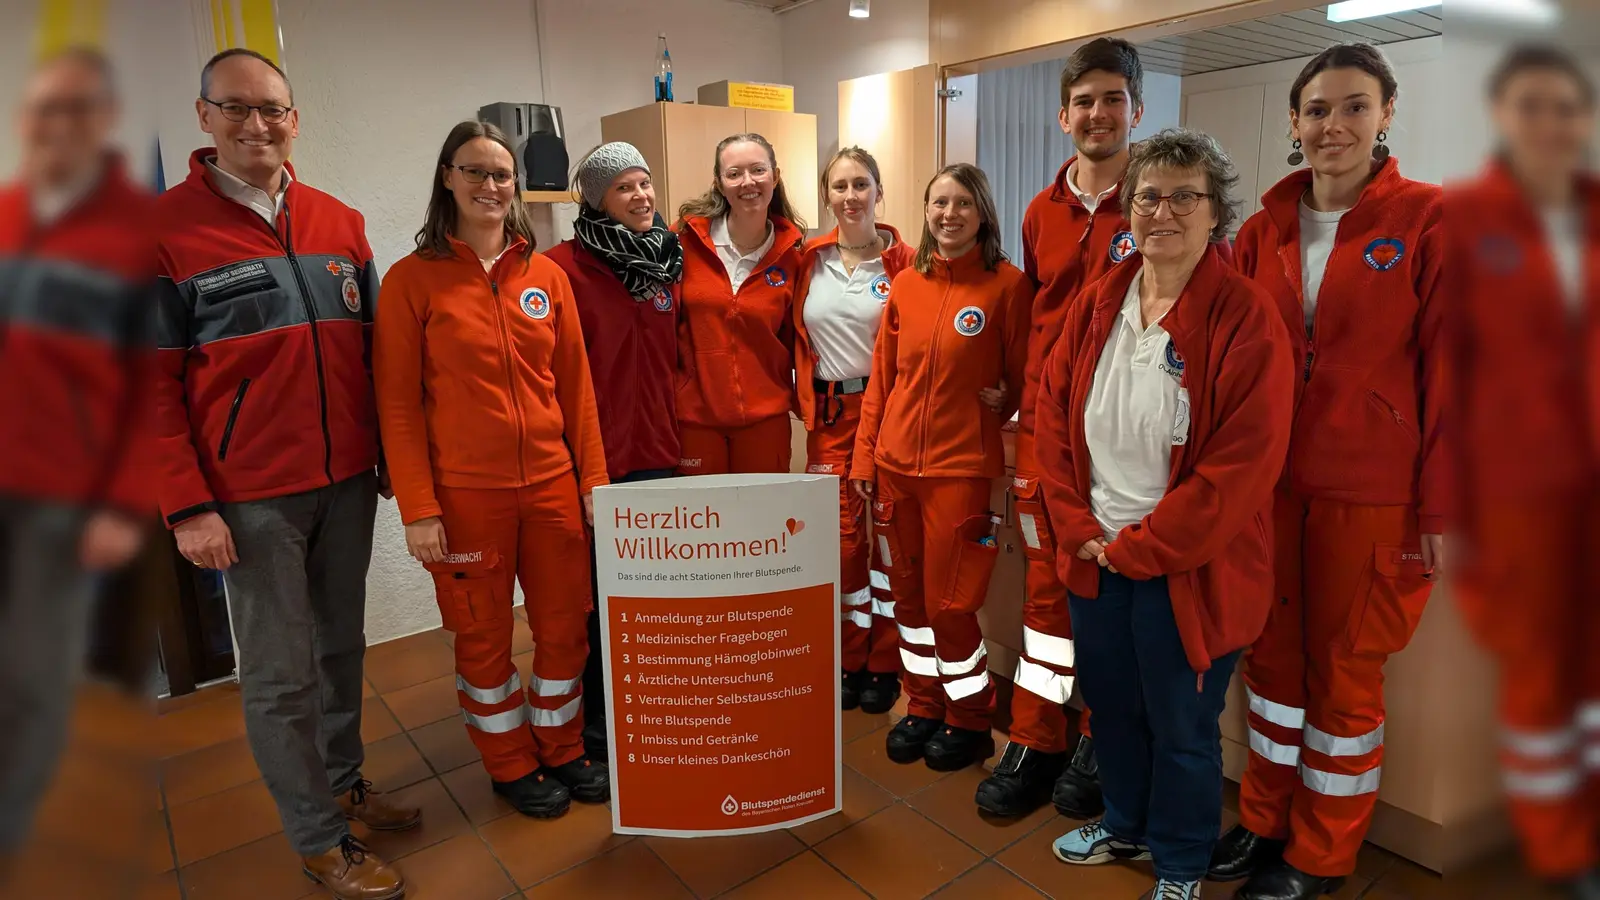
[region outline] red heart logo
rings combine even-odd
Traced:
[[[1384,244],[1379,246],[1372,251],[1373,258],[1382,266],[1387,266],[1393,261],[1397,254],[1396,249],[1391,245]]]
[[[796,535],[804,530],[806,524],[801,520],[791,518],[786,521],[787,530],[792,535]]]

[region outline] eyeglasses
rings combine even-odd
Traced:
[[[1133,211],[1138,215],[1148,217],[1156,214],[1162,201],[1166,201],[1172,214],[1176,216],[1187,216],[1196,210],[1201,200],[1211,198],[1211,194],[1185,190],[1180,190],[1168,195],[1161,195],[1152,191],[1145,191],[1137,193],[1133,196],[1131,204]]]
[[[293,108],[276,104],[251,105],[232,101],[221,103],[202,97],[204,102],[220,109],[224,117],[235,122],[243,122],[249,119],[252,112],[259,112],[263,122],[267,124],[280,124],[284,122]]]
[[[498,171],[489,171],[480,167],[468,166],[462,166],[450,164],[447,168],[458,170],[470,184],[482,184],[487,179],[493,179],[493,183],[497,186],[504,187],[515,183],[516,176],[514,172]]]

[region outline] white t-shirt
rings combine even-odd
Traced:
[[[726,216],[721,216],[711,222],[710,233],[719,257],[722,261],[729,276],[731,287],[736,292],[774,245],[776,234],[771,221],[767,223],[767,238],[759,248],[749,254],[742,255],[734,244],[729,231]]]
[[[1187,441],[1187,393],[1180,390],[1182,363],[1171,349],[1170,337],[1159,322],[1141,328],[1140,291],[1142,278],[1135,278],[1099,359],[1085,409],[1085,436],[1091,463],[1090,506],[1107,539],[1114,539],[1120,530],[1145,518],[1164,496],[1170,476],[1172,445]]]
[[[1304,313],[1307,332],[1311,330],[1320,287],[1324,279],[1327,264],[1334,247],[1338,224],[1349,210],[1325,212],[1313,210],[1302,197],[1299,205],[1301,258],[1304,301]]]
[[[1580,314],[1583,310],[1583,283],[1584,273],[1582,245],[1584,221],[1576,208],[1545,209],[1542,215],[1547,243],[1554,259],[1569,311],[1574,314]]]
[[[804,307],[804,322],[817,358],[815,377],[829,381],[841,381],[869,376],[872,365],[872,355],[885,304],[889,295],[890,280],[881,257],[860,262],[853,273],[846,273],[838,245],[829,245],[818,252]]]
[[[1102,202],[1118,187],[1114,184],[1098,195],[1091,195],[1080,189],[1075,182],[1076,162],[1068,170],[1066,174],[1066,185],[1080,201],[1091,215],[1097,211],[1098,205]]]

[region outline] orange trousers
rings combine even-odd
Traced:
[[[1026,558],[1026,591],[1023,604],[1023,648],[1013,680],[1011,741],[1044,753],[1064,753],[1068,748],[1068,721],[1064,709],[1072,693],[1075,674],[1075,649],[1066,587],[1060,582],[1056,566],[1056,546],[1037,475],[1031,434],[1019,431],[1012,494]],[[1086,705],[1078,725],[1082,735],[1090,734],[1090,719]],[[1060,552],[1076,552],[1075,548],[1059,548]]]
[[[454,632],[458,698],[467,730],[493,781],[511,782],[540,768],[560,766],[583,755],[582,676],[588,650],[586,625],[593,598],[586,566],[588,543],[575,477],[570,472],[524,488],[493,489],[435,488],[443,513],[448,555],[445,563],[429,564],[445,629]],[[536,647],[530,684],[525,687],[512,659],[514,584],[520,580],[524,592],[526,619]]]
[[[1432,588],[1424,576],[1415,508],[1363,506],[1292,496],[1280,491],[1274,504],[1277,598],[1264,630],[1247,652],[1246,683],[1250,750],[1240,798],[1240,821],[1255,834],[1288,841],[1284,859],[1307,874],[1329,877],[1352,874],[1376,801],[1382,768],[1384,724],[1383,667],[1389,656],[1409,644]]]
[[[1480,510],[1468,526],[1471,557],[1455,591],[1467,626],[1498,662],[1498,692],[1503,780],[1513,823],[1520,835],[1527,864],[1536,875],[1555,880],[1576,877],[1600,863],[1600,783],[1592,780],[1600,768],[1600,648],[1600,598],[1595,591],[1597,530],[1589,524],[1597,493],[1580,489],[1567,494],[1497,503]]]
[[[988,672],[986,649],[977,613],[985,600],[999,548],[977,542],[991,530],[989,503],[991,480],[980,478],[920,478],[879,471],[872,511],[884,564],[888,568],[899,634],[905,689],[911,715],[943,721],[952,727],[985,731],[992,727],[995,691]]]
[[[821,407],[830,399],[819,395],[817,425],[807,436],[807,473],[836,475],[839,480],[841,631],[841,668],[850,672],[898,673],[900,669],[893,598],[888,573],[881,566],[881,555],[874,553],[869,533],[865,502],[850,485],[849,478],[863,394],[832,397],[831,417]]]
[[[681,457],[678,473],[682,476],[757,473],[789,473],[791,463],[791,418],[787,412],[742,428],[724,429],[679,422]]]

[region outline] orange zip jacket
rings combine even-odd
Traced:
[[[1023,384],[1034,285],[1020,270],[1004,260],[993,271],[985,270],[981,252],[976,248],[951,262],[935,256],[928,275],[910,267],[894,280],[875,347],[872,374],[863,400],[851,479],[874,480],[877,466],[896,474],[919,477],[999,477],[1005,466],[1000,427],[1019,409],[1020,390],[1009,389],[1005,408],[997,414],[980,401],[981,388]]]
[[[804,307],[819,253],[823,248],[838,245],[838,227],[830,232],[807,243],[799,265],[800,273],[793,299],[793,326],[795,333],[795,347],[794,351],[796,412],[805,424],[807,430],[814,430],[816,423],[816,396],[812,383],[817,359],[804,323]],[[882,255],[886,275],[891,283],[900,272],[912,266],[917,250],[905,244],[896,228],[879,223],[876,230],[892,236],[892,244]]]
[[[679,421],[712,428],[740,428],[790,412],[793,400],[793,340],[791,308],[804,234],[792,223],[780,217],[770,218],[775,232],[773,246],[735,294],[710,234],[710,218],[693,216],[678,228],[685,257],[679,319],[680,372],[676,400]]]
[[[578,468],[580,492],[609,483],[595,401],[578,313],[567,277],[557,265],[536,252],[525,260],[526,241],[516,240],[487,273],[469,248],[453,239],[454,257],[433,260],[414,253],[397,262],[385,276],[380,291],[374,354],[374,371],[384,451],[404,523],[441,515],[434,485],[477,489],[525,487]]]
[[[1441,534],[1453,492],[1442,428],[1446,374],[1443,329],[1447,300],[1440,288],[1444,242],[1442,188],[1402,178],[1396,158],[1385,161],[1340,223],[1318,297],[1311,339],[1305,328],[1298,208],[1313,176],[1303,169],[1286,177],[1262,196],[1262,209],[1247,220],[1237,236],[1235,265],[1274,296],[1304,369],[1296,390],[1296,414],[1286,476],[1296,493],[1364,505],[1418,505],[1421,533]]]

